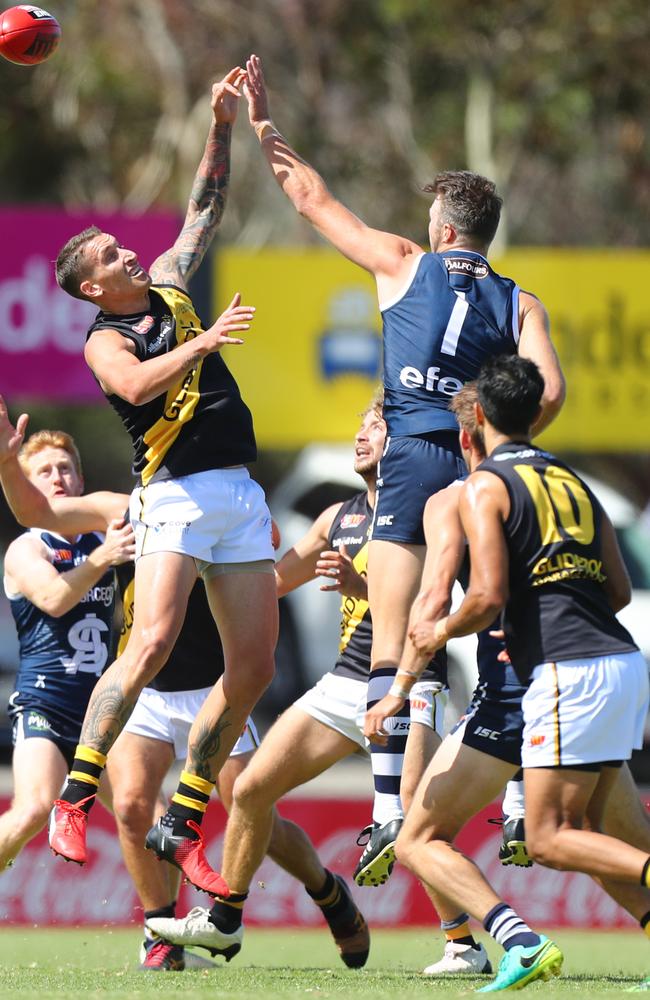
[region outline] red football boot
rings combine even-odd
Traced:
[[[199,826],[192,820],[186,820],[186,826],[196,834],[196,838],[173,834],[172,828],[163,824],[161,819],[149,831],[145,840],[145,848],[154,851],[160,860],[165,860],[180,869],[186,880],[199,890],[213,896],[228,897],[230,893],[225,880],[211,868],[205,856],[203,835]]]
[[[55,800],[49,817],[48,832],[49,846],[53,853],[62,857],[67,861],[72,861],[82,866],[87,862],[86,841],[86,833],[88,818],[87,813],[80,807],[94,798],[94,794],[81,800],[77,803],[71,803],[61,799]]]

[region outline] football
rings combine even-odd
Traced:
[[[60,25],[50,13],[39,7],[27,4],[23,4],[9,8],[0,14],[0,55],[15,64],[30,65],[41,63],[50,57],[58,46],[61,33]]]

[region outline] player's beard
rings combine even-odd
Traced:
[[[363,478],[367,482],[376,476],[377,462],[373,460],[361,460],[355,463],[354,468],[355,472]]]

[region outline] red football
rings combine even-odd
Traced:
[[[58,46],[61,30],[57,21],[50,13],[39,7],[27,4],[22,4],[8,9],[0,14],[0,55],[14,63],[28,65],[40,63],[50,57]]]

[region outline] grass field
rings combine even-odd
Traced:
[[[368,966],[358,973],[342,966],[327,932],[284,930],[247,930],[243,952],[232,962],[207,970],[178,973],[140,973],[135,969],[140,938],[136,930],[52,930],[5,928],[0,932],[0,997],[61,1000],[135,997],[144,1000],[163,994],[165,1000],[204,998],[236,1000],[271,1000],[315,994],[315,1000],[346,997],[367,997],[376,1000],[415,1000],[426,997],[469,995],[488,980],[484,977],[436,980],[418,975],[422,967],[441,956],[440,936],[424,929],[375,932]],[[552,1000],[556,997],[620,995],[650,971],[647,940],[638,932],[580,932],[560,930],[551,934],[565,953],[564,977],[551,983],[532,984],[525,995]],[[485,943],[495,966],[499,960],[500,949],[489,940]]]

